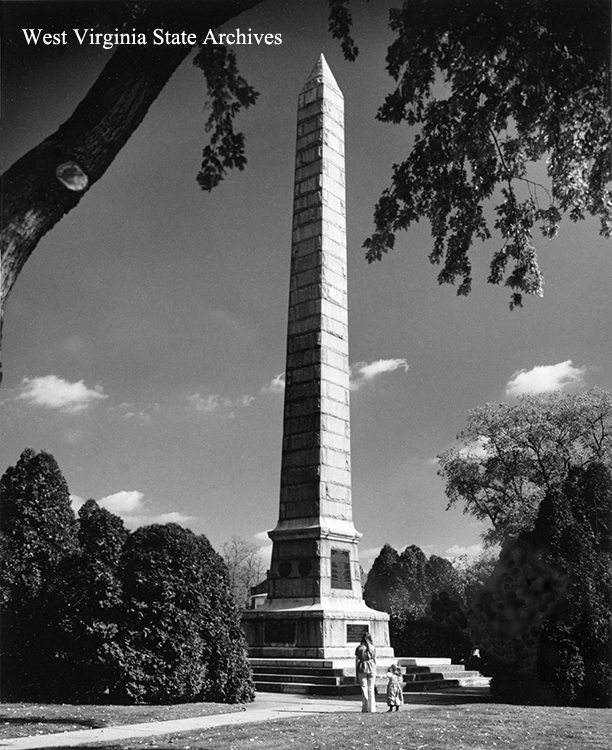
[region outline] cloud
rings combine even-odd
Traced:
[[[132,514],[135,511],[141,510],[143,506],[143,502],[144,493],[137,491],[120,491],[111,495],[101,498],[98,502],[98,504],[113,513],[120,515]]]
[[[281,372],[272,379],[269,385],[262,387],[262,392],[280,393],[284,392],[285,388],[285,373]]]
[[[464,557],[475,558],[481,555],[483,551],[483,546],[480,544],[476,544],[469,546],[463,546],[455,545],[445,551],[444,555],[449,558]]]
[[[405,358],[397,358],[395,359],[382,359],[371,362],[359,362],[351,366],[351,379],[350,386],[352,390],[356,391],[365,383],[385,373],[389,373],[401,368],[407,373],[409,366]]]
[[[165,524],[168,523],[185,524],[194,519],[195,517],[186,515],[176,511],[153,516],[147,523]]]
[[[35,405],[51,409],[55,409],[68,413],[76,413],[87,409],[97,401],[108,398],[101,386],[97,385],[93,389],[86,386],[83,380],[73,383],[51,374],[51,375],[35,378],[23,378],[21,385],[22,393],[16,398],[25,400]]]
[[[154,515],[148,512],[148,508],[142,492],[135,491],[120,491],[104,497],[97,501],[99,506],[120,517],[128,529],[133,530],[143,525],[175,523],[185,526],[196,518],[176,511],[168,512]],[[85,502],[83,498],[77,495],[71,494],[70,497],[72,509],[76,515]]]
[[[255,396],[244,395],[236,399],[232,399],[224,397],[218,394],[211,394],[207,396],[202,396],[199,392],[187,397],[188,400],[198,412],[207,413],[211,413],[219,410],[228,409],[233,409],[236,407],[247,407],[255,400]],[[230,415],[233,416],[233,411]]]
[[[584,377],[587,367],[574,367],[571,359],[557,364],[536,366],[529,370],[524,369],[515,372],[506,386],[506,396],[514,397],[527,393],[543,393],[562,389],[566,387],[581,387],[584,383]]]

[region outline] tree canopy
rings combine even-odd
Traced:
[[[590,391],[572,394],[557,392],[540,395],[523,395],[513,404],[487,404],[468,413],[467,425],[457,438],[463,446],[450,448],[439,456],[439,474],[446,480],[446,492],[450,506],[462,504],[465,512],[491,524],[483,538],[490,543],[497,543],[516,536],[533,525],[540,504],[547,492],[557,492],[564,484],[570,471],[597,462],[612,467],[612,393],[594,389]]]
[[[470,630],[481,651],[488,672],[492,674],[491,689],[496,699],[523,702],[553,703],[604,706],[612,706],[612,543],[611,530],[612,508],[612,470],[601,463],[593,462],[585,466],[572,469],[563,487],[548,491],[540,507],[534,528],[505,545],[498,563],[473,607],[467,614]]]
[[[391,123],[406,123],[419,129],[408,157],[394,165],[391,183],[377,204],[375,215],[376,232],[365,242],[368,261],[378,260],[394,246],[396,232],[425,217],[429,220],[434,243],[429,260],[442,266],[437,279],[441,283],[459,283],[458,294],[468,294],[472,284],[472,266],[468,253],[476,240],[490,240],[493,227],[501,234],[502,244],[492,257],[488,282],[496,284],[503,281],[511,290],[511,307],[521,304],[523,294],[542,294],[543,282],[532,233],[538,223],[544,237],[555,237],[564,212],[575,222],[589,214],[600,218],[601,233],[608,237],[612,231],[610,77],[610,9],[608,3],[592,0],[577,3],[570,0],[472,0],[454,4],[441,0],[405,0],[402,7],[391,11],[390,24],[396,36],[387,54],[387,69],[398,84],[379,110],[378,119]],[[492,228],[484,212],[492,201],[497,216]]]
[[[120,518],[89,499],[80,509],[77,521],[71,507],[67,484],[51,454],[25,449],[15,467],[9,467],[1,479],[0,550],[0,589],[2,609],[2,699],[31,700],[150,702],[164,703],[194,701],[247,702],[254,696],[245,638],[240,626],[240,618],[231,593],[226,565],[205,538],[175,524],[147,526],[129,534]]]
[[[430,221],[434,241],[431,262],[443,264],[437,280],[441,283],[459,281],[458,294],[468,294],[473,280],[468,252],[474,241],[492,236],[483,210],[487,201],[496,201],[496,227],[504,243],[492,258],[489,282],[500,283],[510,263],[506,284],[512,289],[511,306],[520,304],[523,293],[541,293],[543,282],[531,233],[538,222],[545,236],[554,236],[564,211],[575,221],[590,213],[601,218],[602,232],[609,236],[611,219],[610,178],[609,52],[609,14],[605,3],[589,0],[576,4],[568,0],[470,0],[456,5],[440,0],[406,0],[401,8],[391,11],[390,24],[396,37],[387,54],[388,71],[397,82],[397,89],[387,97],[377,116],[385,122],[404,123],[418,131],[409,156],[394,166],[391,184],[375,207],[375,233],[365,243],[368,261],[378,259],[394,246],[396,232],[425,217]],[[2,304],[37,243],[107,170],[192,46],[186,45],[120,45],[77,109],[57,131],[21,158],[2,175]],[[210,101],[206,126],[210,138],[197,179],[207,191],[219,183],[228,169],[245,167],[244,135],[233,130],[234,115],[255,102],[256,93],[239,74],[234,53],[222,46],[201,46],[194,62],[204,73]],[[172,3],[144,2],[34,4],[52,20],[83,12],[94,27],[128,28],[137,34],[159,26],[176,33],[188,27],[201,34],[219,26],[264,0],[180,0]],[[329,28],[348,59],[355,60],[358,50],[351,34],[350,0],[329,0]],[[547,158],[548,188],[527,169]]]

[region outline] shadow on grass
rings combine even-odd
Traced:
[[[105,723],[93,720],[69,718],[39,717],[5,717],[0,715],[0,724],[8,724],[18,726],[23,726],[31,724],[47,724],[79,726],[91,729],[103,728],[107,726]]]

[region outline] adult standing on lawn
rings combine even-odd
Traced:
[[[371,636],[369,632],[365,632],[362,636],[361,641],[355,652],[355,664],[356,678],[361,687],[362,705],[362,713],[376,712],[375,693],[376,665],[376,650]]]

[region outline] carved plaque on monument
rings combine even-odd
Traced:
[[[366,623],[358,623],[354,624],[347,624],[347,635],[346,637],[347,643],[354,642],[360,642],[362,637],[363,633],[369,632],[369,625]]]
[[[270,620],[265,623],[265,644],[294,644],[296,639],[296,624],[295,620]]]
[[[350,590],[352,588],[350,570],[350,554],[348,550],[344,550],[333,548],[331,550],[331,587],[338,589],[346,589]]]

